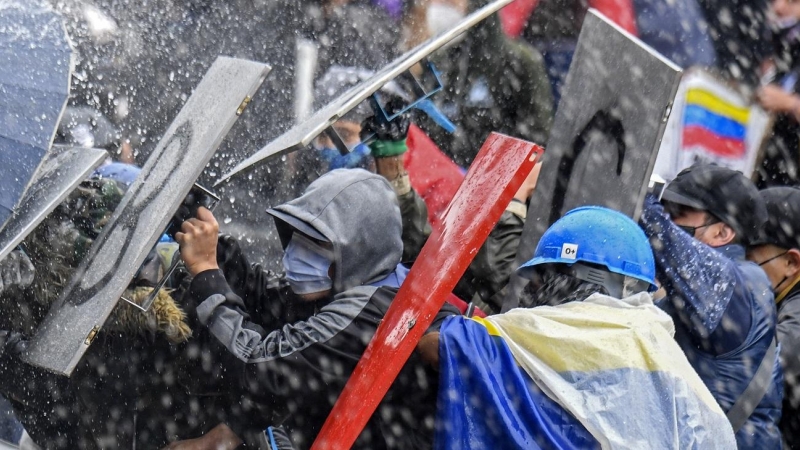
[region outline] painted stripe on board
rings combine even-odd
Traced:
[[[715,155],[728,158],[741,158],[745,156],[745,146],[743,141],[734,139],[726,138],[713,133],[700,126],[685,126],[683,132],[683,140],[682,147],[685,149],[695,146],[700,146]]]
[[[684,114],[684,128],[690,126],[699,126],[705,128],[710,132],[726,138],[744,140],[746,133],[746,128],[742,124],[722,116],[713,113],[701,107],[693,105],[686,106]]]
[[[744,107],[740,107],[725,101],[710,92],[703,89],[695,88],[687,90],[687,105],[695,105],[700,106],[714,113],[738,122],[745,125],[749,120],[749,109]]]

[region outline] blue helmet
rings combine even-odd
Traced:
[[[91,178],[107,178],[112,179],[121,183],[128,187],[135,181],[141,171],[139,167],[134,165],[118,162],[112,162],[112,163],[101,166],[94,171]]]
[[[655,281],[655,265],[653,253],[647,237],[637,224],[630,218],[619,212],[599,206],[589,206],[572,209],[545,231],[538,244],[533,258],[518,269],[518,273],[527,279],[536,266],[547,264],[565,264],[571,266],[581,262],[604,266],[609,272],[633,278],[647,283],[651,292],[656,290]],[[594,282],[592,275],[583,270],[578,278]]]

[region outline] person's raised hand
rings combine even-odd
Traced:
[[[789,113],[796,114],[800,106],[800,98],[790,93],[785,91],[777,85],[771,84],[759,89],[757,93],[757,99],[760,105],[767,111],[777,113]]]
[[[174,442],[161,450],[232,450],[237,448],[243,443],[239,437],[225,424],[221,423],[204,435],[198,438],[190,439]]]
[[[374,139],[369,145],[374,158],[398,157],[407,151],[406,140],[411,121],[409,113],[403,113],[390,122],[384,121],[376,115],[369,117],[362,122],[360,136],[363,141],[370,139]],[[397,99],[393,99],[386,105],[387,111],[391,114],[402,109],[402,106]]]
[[[193,276],[207,270],[218,269],[216,254],[219,226],[211,211],[201,206],[197,213],[197,217],[186,220],[181,227],[181,231],[175,234],[175,239],[180,245],[180,254],[187,269]]]
[[[541,168],[542,162],[537,162],[520,187],[513,198],[525,203],[532,194],[537,184],[538,179]]]

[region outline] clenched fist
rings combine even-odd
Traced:
[[[194,276],[204,271],[218,268],[216,253],[219,226],[211,211],[201,206],[197,213],[197,217],[186,220],[181,227],[181,231],[175,234],[175,239],[180,245],[180,254],[188,271]]]

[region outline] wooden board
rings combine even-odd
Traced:
[[[562,98],[551,131],[540,177],[532,197],[516,260],[517,267],[530,259],[544,231],[567,211],[584,205],[601,205],[620,211],[635,219],[639,216],[651,173],[681,75],[681,69],[611,22],[594,10],[590,10],[585,19],[571,67],[564,86]],[[527,281],[513,274],[504,303],[503,311],[517,306],[519,296]]]
[[[233,124],[265,78],[271,68],[263,64],[220,56],[212,65],[154,150],[136,181],[130,187],[108,224],[95,241],[86,260],[79,268],[59,300],[52,307],[23,357],[26,362],[65,375],[71,373],[112,310],[147,255],[156,243],[176,210]]]

